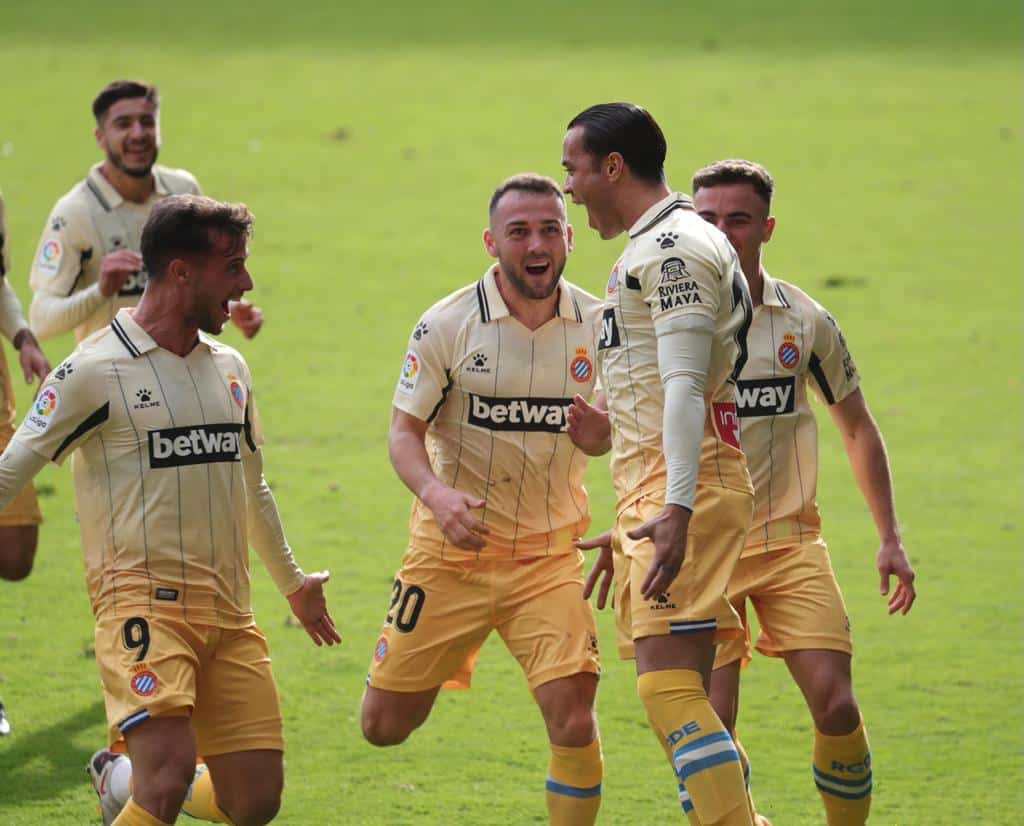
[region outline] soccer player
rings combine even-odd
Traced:
[[[664,173],[666,143],[660,127],[644,108],[623,102],[588,107],[569,122],[562,149],[566,194],[586,207],[589,224],[606,240],[628,231],[629,240],[609,276],[598,347],[598,363],[611,426],[612,476],[618,498],[613,552],[602,552],[595,573],[614,567],[619,654],[636,660],[639,697],[676,774],[681,805],[692,822],[703,824],[751,824],[740,761],[731,738],[712,708],[705,690],[717,639],[740,634],[739,618],[726,597],[726,586],[750,525],[753,491],[739,442],[732,382],[745,361],[745,335],[751,310],[747,285],[726,237],[699,219],[688,196],[670,191]]]
[[[551,178],[524,173],[505,180],[492,195],[483,245],[496,262],[480,279],[434,304],[413,329],[394,397],[389,442],[391,464],[414,495],[408,545],[394,584],[383,630],[375,646],[362,705],[362,730],[367,740],[378,747],[399,744],[426,720],[442,685],[468,687],[476,653],[490,632],[496,630],[521,666],[547,727],[551,751],[545,791],[550,824],[579,826],[594,823],[600,803],[602,759],[594,709],[599,667],[595,621],[583,596],[583,559],[573,544],[590,523],[583,477],[586,458],[565,434],[566,412],[574,394],[592,395],[599,300],[561,278],[573,237],[560,188]]]
[[[774,183],[764,166],[745,160],[723,160],[699,169],[693,176],[694,205],[699,215],[726,234],[739,256],[755,307],[748,335],[748,357],[739,375],[737,398],[743,445],[756,491],[752,528],[729,584],[730,600],[743,620],[747,638],[726,641],[717,651],[711,686],[711,702],[731,732],[737,720],[741,664],[752,659],[745,602],[753,603],[761,629],[755,647],[764,655],[783,658],[806,701],[814,722],[813,774],[830,826],[864,824],[869,812],[872,783],[870,752],[862,716],[852,688],[850,623],[829,559],[816,500],[817,429],[807,390],[824,403],[840,432],[853,472],[876,526],[880,543],[876,558],[881,593],[888,596],[888,613],[907,613],[915,602],[914,572],[903,547],[895,512],[891,475],[884,441],[859,386],[859,375],[839,326],[828,311],[797,287],[767,274],[761,259],[761,247],[770,240],[776,223],[770,212]],[[890,595],[890,577],[898,582]]]
[[[199,184],[189,172],[155,164],[161,144],[158,89],[153,85],[123,80],[109,83],[98,93],[91,107],[96,122],[95,139],[106,159],[92,166],[87,176],[58,200],[46,222],[31,271],[30,284],[34,292],[29,312],[32,328],[43,340],[74,329],[77,341],[110,324],[120,308],[135,306],[144,290],[147,274],[139,247],[142,228],[154,205],[170,194],[199,194]],[[255,335],[263,322],[262,312],[247,301],[232,302],[230,317],[248,339]]]
[[[119,826],[174,823],[194,775],[197,749],[205,758],[213,790],[200,817],[242,824],[264,824],[277,813],[283,780],[281,716],[265,640],[253,621],[247,551],[251,543],[316,645],[340,641],[322,593],[327,573],[303,574],[291,553],[262,470],[262,435],[248,367],[238,352],[214,339],[228,317],[228,304],[253,287],[245,263],[252,216],[242,204],[223,204],[195,194],[166,197],[153,207],[141,236],[141,254],[150,278],[137,308],[119,310],[110,325],[87,338],[50,376],[0,460],[0,507],[49,461],[62,463],[71,452],[88,588],[95,618],[95,649],[104,691],[111,744],[124,739],[132,761],[133,796],[113,822]]]
[[[21,580],[30,574],[37,546],[38,526],[42,520],[33,484],[27,484],[16,499],[0,512],[0,578],[8,580]],[[10,269],[3,197],[0,193],[0,332],[9,339],[19,354],[19,360],[26,382],[32,382],[34,377],[44,378],[51,369],[25,319],[18,298],[6,277]],[[4,352],[0,348],[0,449],[6,446],[14,432],[13,424],[15,412],[12,382]],[[10,734],[10,722],[0,701],[0,736]]]

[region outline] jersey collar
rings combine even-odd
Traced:
[[[125,200],[121,196],[100,171],[103,162],[98,162],[91,167],[87,176],[87,185],[92,191],[106,211],[116,208]],[[160,196],[165,196],[171,194],[155,164],[151,173],[154,179],[154,192]]]
[[[483,324],[510,315],[509,309],[501,296],[496,280],[498,265],[491,265],[477,283],[476,288],[479,315]],[[573,294],[571,286],[562,278],[559,283],[559,299],[556,309],[556,316],[578,323],[583,323],[582,312]]]
[[[125,348],[133,358],[137,358],[159,346],[144,329],[135,322],[132,316],[130,308],[121,308],[110,325],[112,330]],[[213,350],[216,345],[216,340],[202,331],[198,331],[199,344]]]
[[[629,237],[633,239],[651,229],[677,209],[693,209],[693,204],[691,199],[683,193],[673,192],[650,207],[629,229]]]
[[[762,300],[762,304],[773,307],[790,308],[791,304],[786,293],[782,282],[770,276],[766,271],[762,271],[763,291]]]

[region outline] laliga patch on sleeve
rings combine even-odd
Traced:
[[[63,247],[58,239],[52,238],[46,240],[42,245],[40,249],[37,265],[41,271],[52,273],[57,273],[63,254]]]
[[[416,387],[421,369],[421,362],[417,353],[413,350],[409,350],[406,355],[401,371],[397,387],[398,391],[408,394],[412,394]]]
[[[48,428],[60,404],[60,396],[55,386],[48,386],[41,391],[30,408],[24,420],[24,426],[29,430],[38,434],[44,433]]]

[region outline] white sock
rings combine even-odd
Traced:
[[[123,759],[116,760],[111,767],[108,782],[110,791],[114,798],[122,805],[126,803],[131,795],[131,781],[132,769],[130,760],[126,755]]]

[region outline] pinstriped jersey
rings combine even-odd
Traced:
[[[73,474],[89,596],[97,619],[157,613],[199,625],[241,627],[251,623],[245,489],[240,457],[262,443],[247,365],[236,350],[200,333],[198,344],[183,358],[159,347],[133,320],[130,311],[123,308],[109,326],[86,339],[49,376],[13,438],[58,465],[74,451]]]
[[[14,422],[15,412],[13,389],[5,350],[0,346],[0,427],[10,426]],[[0,194],[0,283],[6,277],[10,270],[10,263],[7,242],[7,233],[5,217],[5,209],[2,194]]]
[[[704,389],[706,412],[697,483],[750,491],[752,487],[739,443],[738,423],[733,395],[734,376],[746,358],[745,334],[752,310],[747,285],[732,246],[723,234],[703,221],[694,211],[689,197],[674,192],[654,205],[629,230],[629,240],[608,281],[599,340],[599,366],[602,386],[606,393],[612,430],[611,472],[621,510],[645,494],[665,491],[666,469],[662,448],[664,394],[659,372],[656,327],[674,319],[688,317],[702,320],[713,332],[710,366]]]
[[[556,316],[532,332],[511,316],[495,281],[494,267],[478,281],[442,299],[425,313],[412,334],[393,401],[395,407],[429,423],[428,447],[434,472],[443,483],[487,502],[476,514],[491,529],[481,552],[461,550],[446,541],[429,509],[415,498],[410,521],[410,541],[449,559],[510,554],[527,557],[576,552],[572,544],[589,526],[588,500],[583,481],[586,458],[565,433],[567,409],[576,393],[588,399],[593,393],[596,325],[600,312],[599,300],[562,279]]]
[[[103,256],[120,249],[140,251],[142,229],[155,203],[169,194],[200,194],[198,182],[188,171],[154,165],[152,172],[156,188],[144,204],[124,200],[102,174],[99,163],[91,167],[87,176],[57,201],[47,220],[32,266],[29,285],[34,289],[65,297],[98,281]],[[80,341],[93,332],[109,325],[120,308],[136,306],[148,279],[144,269],[128,279],[118,292],[99,306],[87,320],[75,328],[76,340]]]
[[[809,402],[807,388],[828,406],[843,400],[857,389],[860,377],[835,318],[799,288],[765,274],[763,304],[755,309],[748,337],[748,358],[740,373],[736,393],[744,449],[755,490],[755,510],[744,556],[805,543],[820,535],[820,517],[816,501],[818,463],[817,424]]]

